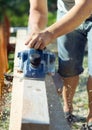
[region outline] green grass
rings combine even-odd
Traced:
[[[88,56],[89,55],[85,54],[83,62],[83,67],[86,68],[88,67]]]
[[[14,65],[14,52],[10,52],[12,53],[9,53],[8,58],[8,66],[9,70],[13,71]]]

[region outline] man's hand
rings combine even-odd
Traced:
[[[25,41],[25,45],[26,45],[31,48],[40,49],[44,49],[52,40],[52,34],[46,30],[45,30],[41,32],[37,32],[31,33],[29,34],[26,42]]]

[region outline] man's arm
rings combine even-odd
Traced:
[[[47,31],[51,33],[52,34],[52,38],[54,39],[58,37],[67,33],[68,33],[73,30],[82,23],[85,19],[91,15],[92,11],[92,0],[75,0],[75,4],[74,6],[67,14],[54,24],[52,26],[48,27]]]
[[[47,0],[30,0],[30,10],[29,21],[29,25],[31,29],[31,31],[34,31],[39,30],[37,31],[44,29],[46,27],[47,23],[48,13],[47,4]]]
[[[72,31],[83,22],[86,18],[90,16],[92,12],[92,0],[75,0],[75,5],[58,21],[53,24],[47,28],[43,30],[43,31],[38,34],[33,35],[30,39],[31,40],[27,40],[26,45],[27,45],[32,48],[39,49],[37,48],[42,49],[52,42],[52,41],[58,37],[68,33]],[[39,1],[41,0],[37,0]]]

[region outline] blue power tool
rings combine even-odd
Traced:
[[[22,51],[20,52],[18,52],[19,63],[18,68],[18,72],[23,72],[24,77],[35,78],[44,78],[47,73],[51,73],[51,74],[55,73],[55,54],[48,50],[47,49],[43,50],[36,50],[32,48],[31,49]]]

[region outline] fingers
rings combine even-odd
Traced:
[[[46,44],[47,46],[50,41],[50,35],[49,34],[44,32],[39,32],[41,33],[32,33],[28,36],[28,40],[25,42],[25,46],[26,45],[30,48],[40,49],[44,49],[46,46]]]
[[[43,40],[40,38],[39,38],[34,46],[35,49],[40,49],[41,44],[42,46]]]
[[[42,38],[36,38],[32,39],[25,43],[26,46],[27,44],[29,48],[42,49],[46,48],[45,47],[45,46],[44,42]]]
[[[43,50],[44,49],[47,47],[45,46],[42,44],[41,44],[39,49]]]
[[[36,43],[38,42],[34,39],[31,39],[28,44],[27,44],[29,48],[34,48]]]

